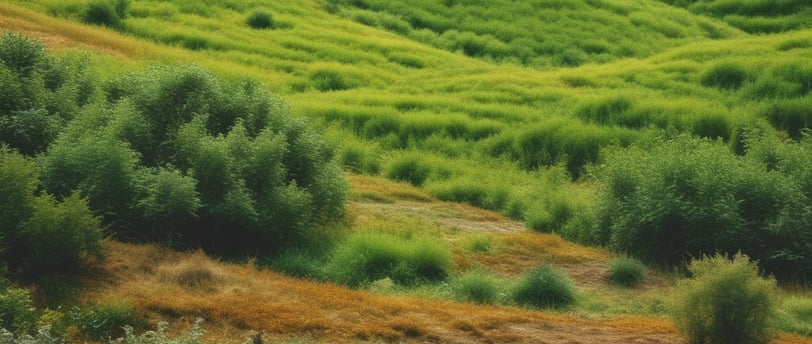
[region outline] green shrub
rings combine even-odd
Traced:
[[[125,335],[124,328],[126,326],[143,327],[145,321],[126,303],[121,302],[108,304],[94,305],[81,308],[75,307],[70,310],[67,314],[69,324],[76,327],[91,338],[97,340],[106,340],[110,338],[117,338]]]
[[[22,78],[28,78],[32,76],[36,70],[47,58],[45,52],[45,46],[43,42],[39,40],[31,39],[24,35],[12,32],[4,32],[0,41],[0,61],[4,65],[11,71]]]
[[[609,268],[609,278],[611,283],[617,285],[631,288],[639,286],[643,282],[644,274],[643,265],[638,261],[632,258],[617,258],[612,261]]]
[[[575,301],[575,294],[574,287],[569,279],[559,271],[550,266],[544,265],[540,265],[526,272],[524,276],[518,281],[514,287],[512,295],[514,301],[522,305],[543,308],[560,308],[568,306]]]
[[[713,66],[704,73],[701,80],[702,84],[707,87],[715,87],[725,89],[739,89],[744,83],[750,79],[750,71],[740,64],[733,62],[723,62]]]
[[[204,332],[202,328],[202,319],[198,318],[190,329],[185,333],[174,338],[169,338],[167,332],[170,326],[165,322],[159,322],[156,331],[148,331],[140,335],[135,335],[135,331],[132,326],[127,326],[123,327],[124,333],[123,337],[116,339],[115,343],[126,344],[203,344],[203,340]]]
[[[274,21],[271,12],[264,10],[255,10],[250,13],[246,20],[246,24],[255,29],[269,29],[274,27]]]
[[[89,24],[102,25],[112,28],[118,28],[120,25],[120,20],[122,19],[119,14],[115,5],[108,0],[90,0],[87,4],[82,14],[82,21]]]
[[[411,285],[423,282],[431,282],[441,280],[447,277],[447,272],[451,266],[451,258],[446,248],[433,240],[419,238],[407,240],[401,239],[391,235],[371,233],[360,233],[350,237],[336,248],[327,267],[327,273],[330,278],[340,283],[346,284],[352,287],[358,287],[383,278],[389,278],[400,285]]]
[[[386,174],[387,178],[395,180],[405,181],[415,186],[422,186],[424,182],[428,179],[432,171],[431,165],[423,160],[421,156],[414,154],[409,154],[401,157],[392,163]]]
[[[130,207],[135,195],[135,187],[136,167],[138,163],[138,154],[130,149],[127,144],[102,135],[96,136],[89,133],[83,133],[83,137],[73,137],[69,131],[65,133],[51,147],[46,155],[40,160],[42,167],[42,181],[47,190],[58,197],[66,197],[77,190],[81,196],[87,198],[90,207],[98,214],[102,214],[106,223],[129,220]]]
[[[497,301],[499,294],[499,287],[500,281],[489,272],[483,269],[476,269],[467,272],[453,281],[455,297],[460,300],[468,302],[472,302],[482,304],[491,304]]]
[[[774,280],[760,278],[756,264],[750,261],[748,257],[740,254],[730,257],[719,254],[692,261],[688,269],[694,277],[681,282],[677,288],[678,296],[674,304],[673,316],[678,328],[686,335],[691,343],[768,343],[773,334],[771,325],[776,309],[776,284]]]
[[[101,253],[101,241],[103,236],[99,219],[93,215],[87,206],[87,202],[75,193],[59,202],[48,196],[38,196],[31,218],[23,222],[18,235],[19,243],[25,250],[26,257],[23,263],[26,274],[45,272],[61,272],[73,269],[79,266],[83,258],[91,256],[99,257]]]
[[[38,317],[32,300],[28,293],[25,289],[8,288],[0,292],[0,328],[6,329],[16,334],[26,334],[32,332],[37,324]]]
[[[600,187],[595,212],[577,213],[572,221],[588,228],[575,230],[569,224],[566,232],[645,261],[663,266],[677,266],[690,257],[715,252],[733,254],[740,251],[758,259],[762,267],[782,280],[807,280],[809,276],[808,262],[812,254],[808,247],[796,243],[809,241],[808,227],[812,217],[807,205],[809,201],[803,189],[790,173],[772,169],[760,159],[735,156],[724,143],[682,136],[655,146],[648,151],[639,148],[620,150],[608,156],[606,164],[594,171]],[[772,150],[792,147],[790,143],[773,142]],[[809,180],[799,172],[799,180]],[[807,166],[798,159],[796,166]],[[799,150],[800,157],[809,156]],[[755,151],[755,144],[751,144],[750,151]]]

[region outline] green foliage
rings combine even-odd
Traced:
[[[12,239],[22,222],[30,218],[34,210],[35,204],[35,192],[39,184],[38,179],[39,175],[35,164],[31,161],[5,147],[0,146],[0,234],[4,240]]]
[[[806,97],[787,100],[775,101],[766,106],[762,109],[761,114],[765,118],[778,129],[786,131],[790,137],[797,139],[801,138],[803,130],[808,130],[812,128],[812,96],[806,96]]]
[[[44,63],[46,58],[45,53],[45,47],[42,41],[31,39],[24,35],[11,32],[4,32],[0,41],[0,62],[13,73],[23,78],[31,77],[36,71],[40,64]]]
[[[713,66],[706,71],[702,77],[701,81],[704,86],[709,87],[716,87],[724,89],[739,89],[744,83],[750,79],[750,71],[740,64],[733,62],[723,62]]]
[[[468,252],[477,253],[488,253],[494,250],[493,236],[489,234],[474,234],[467,237],[466,238],[464,246]]]
[[[197,181],[189,176],[185,176],[178,170],[161,168],[145,170],[140,173],[137,178],[138,196],[134,206],[144,219],[160,222],[168,222],[177,223],[196,217],[198,211],[202,206],[197,190]]]
[[[808,2],[801,0],[784,0],[780,1],[766,0],[737,1],[733,0],[705,0],[701,1],[663,0],[665,2],[688,8],[691,12],[705,14],[724,19],[725,22],[750,33],[771,33],[798,29],[809,28],[812,24],[808,19],[812,9]]]
[[[26,289],[7,288],[0,293],[0,328],[6,329],[16,334],[27,334],[34,330],[37,324],[38,317],[32,301]]]
[[[434,240],[419,238],[415,238],[407,240],[390,235],[365,232],[353,235],[337,246],[326,268],[326,272],[329,277],[337,282],[346,284],[352,287],[359,287],[383,278],[389,278],[400,285],[412,285],[424,282],[433,282],[445,279],[452,264],[449,251]]]
[[[783,331],[792,332],[807,337],[812,336],[812,299],[800,297],[787,297],[782,302],[777,314],[777,326]]]
[[[129,5],[129,0],[90,0],[86,5],[81,16],[82,21],[89,24],[101,25],[113,28],[121,28],[121,21],[126,16],[126,12]]]
[[[499,296],[500,285],[500,281],[485,269],[475,269],[465,273],[453,281],[455,297],[461,301],[478,303],[479,304],[491,304],[496,302]]]
[[[0,87],[4,90],[0,96],[0,140],[24,154],[33,155],[44,151],[57,135],[65,122],[73,117],[78,107],[85,104],[95,91],[91,83],[92,77],[86,67],[86,61],[69,57],[58,59],[46,55],[43,42],[18,34],[5,32],[0,39]]]
[[[793,179],[790,173],[768,169],[761,161],[768,151],[796,147],[786,143],[754,141],[749,145],[752,156],[736,157],[721,143],[681,136],[676,139],[658,144],[646,151],[639,148],[616,151],[609,156],[605,165],[594,171],[600,185],[598,203],[592,212],[580,213],[564,228],[564,237],[608,246],[614,250],[630,254],[645,261],[667,266],[678,265],[690,257],[715,252],[733,254],[740,251],[758,259],[764,269],[782,279],[809,281],[808,263],[812,252],[807,245],[797,243],[809,241],[808,225],[812,220],[805,191]],[[799,158],[808,154],[798,150]]]
[[[609,281],[613,284],[625,287],[632,288],[640,285],[644,278],[644,274],[643,265],[638,261],[632,258],[616,258],[611,263],[609,269]]]
[[[126,326],[143,327],[144,321],[133,309],[129,304],[121,302],[118,303],[104,304],[87,306],[82,308],[74,307],[67,314],[67,320],[70,325],[78,328],[86,335],[95,340],[106,340],[110,338],[117,338],[125,334],[124,330]]]
[[[99,256],[101,252],[101,241],[103,236],[100,227],[100,221],[88,209],[87,202],[75,193],[57,203],[51,196],[38,196],[32,216],[20,225],[20,230],[17,238],[23,246],[27,258],[22,262],[26,274],[41,272],[63,272],[79,266],[83,258],[90,256]]]
[[[760,278],[756,264],[750,261],[747,256],[740,254],[730,257],[717,254],[692,261],[689,268],[693,278],[680,282],[673,311],[673,316],[678,328],[687,336],[691,343],[768,343],[773,334],[771,323],[776,313],[776,284],[774,280]]]
[[[264,10],[255,10],[250,13],[246,20],[246,24],[252,28],[257,29],[269,29],[274,27],[274,22],[273,17],[270,11]]]
[[[198,318],[190,329],[185,333],[174,338],[169,338],[167,332],[169,328],[169,324],[165,322],[159,322],[156,331],[148,331],[140,335],[136,335],[132,326],[124,326],[124,335],[110,343],[123,344],[202,344],[203,340],[204,332],[202,328],[202,319]]]
[[[324,275],[322,262],[309,251],[295,247],[286,249],[271,258],[268,264],[273,270],[293,277],[309,279],[321,279]]]
[[[438,48],[486,60],[531,65],[572,67],[589,62],[603,62],[623,57],[645,55],[686,38],[722,31],[717,24],[698,25],[695,19],[661,6],[646,6],[617,1],[585,1],[554,2],[537,0],[518,3],[511,1],[469,2],[442,2],[420,1],[405,3],[378,0],[352,1],[329,2],[328,10],[343,15],[363,24],[384,29]]]
[[[138,162],[138,154],[130,149],[125,143],[108,137],[91,135],[83,133],[84,137],[75,137],[61,136],[40,161],[42,168],[42,181],[47,190],[59,197],[66,197],[77,190],[81,196],[87,198],[90,206],[96,213],[102,215],[107,223],[117,220],[128,221],[130,214],[130,206],[135,194],[136,167]]]
[[[407,154],[392,163],[387,172],[386,175],[389,179],[405,181],[415,186],[421,186],[430,177],[432,170],[432,166],[423,160],[420,155],[412,154]]]
[[[512,294],[513,300],[519,304],[533,307],[544,308],[562,308],[572,304],[575,300],[575,291],[571,281],[564,275],[553,267],[545,265],[541,265],[527,271],[523,277],[518,281],[514,287]]]

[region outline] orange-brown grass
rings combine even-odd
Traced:
[[[334,285],[297,280],[251,266],[221,263],[207,258],[199,253],[179,253],[159,248],[153,245],[135,245],[112,242],[106,246],[108,259],[99,267],[95,281],[106,281],[89,285],[84,297],[101,302],[113,300],[126,301],[153,322],[162,319],[179,321],[185,325],[197,317],[204,318],[207,343],[240,342],[251,333],[262,331],[266,339],[301,339],[318,342],[444,342],[448,343],[497,342],[541,343],[546,342],[627,342],[643,339],[651,343],[678,343],[682,341],[669,320],[662,318],[619,318],[608,320],[589,320],[574,316],[553,314],[505,307],[471,305],[415,298],[378,296]],[[191,292],[176,280],[164,277],[164,271],[181,271],[188,263],[206,267],[218,276],[217,282],[206,292]]]

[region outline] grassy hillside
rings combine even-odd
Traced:
[[[0,2],[0,31],[12,30],[43,39],[50,51],[68,59],[89,61],[102,84],[123,75],[136,75],[155,63],[200,65],[231,85],[253,78],[284,98],[294,115],[308,118],[352,177],[348,227],[322,228],[336,243],[294,249],[266,259],[268,264],[289,274],[353,285],[385,294],[454,299],[450,285],[462,284],[462,275],[481,267],[493,273],[490,282],[511,284],[540,262],[558,266],[585,292],[569,310],[583,317],[611,317],[621,313],[660,317],[670,282],[661,275],[645,283],[643,295],[613,288],[600,279],[612,256],[606,251],[581,247],[547,234],[513,232],[522,226],[633,254],[618,228],[665,228],[667,240],[639,240],[652,243],[691,242],[699,249],[669,251],[669,259],[747,247],[799,284],[810,275],[809,225],[812,221],[812,184],[810,140],[804,135],[812,125],[812,27],[809,5],[802,1],[748,1],[737,7],[732,1],[632,1],[610,0],[546,1],[445,1],[309,0],[290,2],[264,1],[110,1],[123,9],[109,18],[88,11],[98,0]],[[448,323],[439,328],[409,327],[426,314],[384,324],[371,320],[368,328],[325,329],[326,310],[318,309],[314,326],[297,328],[296,335],[328,341],[338,338],[401,340],[418,332],[417,341],[463,337],[475,340],[501,340],[493,331],[538,316],[522,314],[510,322],[501,317],[472,324]],[[107,300],[125,295],[150,317],[166,314],[188,316],[203,308],[206,317],[233,323],[239,330],[275,327],[233,309],[217,309],[204,297],[151,300],[148,296],[175,282],[157,279],[154,284],[99,291]],[[335,263],[342,252],[331,245],[362,249],[372,241],[383,241],[397,262],[357,279]],[[803,285],[783,307],[782,330],[810,335],[803,319],[809,295]],[[214,269],[234,269],[223,282],[215,278],[215,294],[227,301],[237,275],[252,274],[238,267],[210,267]],[[723,248],[705,242],[724,242],[725,233],[734,237],[766,239]],[[257,13],[271,16],[268,28],[253,28],[246,21]],[[464,206],[438,205],[435,199],[466,204],[500,213],[516,222]],[[460,251],[459,244],[497,246],[495,252]],[[157,263],[165,276],[177,273],[171,266],[187,258]],[[440,273],[420,265],[426,255],[439,262]],[[307,290],[294,298],[309,298],[320,285],[288,286]],[[250,309],[279,306],[293,314],[300,305],[268,303]],[[652,332],[674,332],[655,318]],[[125,251],[154,249],[112,246],[113,256]],[[416,276],[429,282],[411,286],[400,283]],[[204,142],[216,148],[225,139],[213,135]],[[125,266],[123,281],[142,277]],[[494,302],[517,307],[517,303],[504,297]],[[510,340],[530,341],[523,330]],[[698,229],[686,240],[684,226]]]

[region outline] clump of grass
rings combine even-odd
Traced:
[[[399,285],[414,285],[423,282],[433,282],[445,279],[452,264],[451,257],[447,249],[435,241],[427,238],[418,238],[404,239],[391,235],[368,232],[362,232],[351,236],[337,247],[332,256],[332,260],[326,267],[326,275],[338,282],[354,287],[360,287],[380,279],[389,278]]]
[[[252,28],[257,29],[269,29],[274,27],[274,22],[273,17],[271,12],[262,9],[258,9],[250,13],[246,20],[246,24]]]
[[[404,156],[393,162],[387,173],[387,178],[397,180],[406,181],[415,186],[422,186],[424,182],[428,179],[432,171],[431,165],[423,160],[419,155],[412,154]]]
[[[643,282],[644,276],[643,265],[638,260],[631,258],[617,258],[612,261],[609,270],[609,279],[612,284],[631,288],[639,286]]]
[[[319,258],[302,249],[293,248],[284,250],[270,260],[269,265],[274,270],[293,277],[309,279],[321,279],[324,273],[320,265]]]
[[[693,343],[767,343],[774,334],[771,326],[776,310],[776,280],[760,278],[757,265],[742,254],[738,254],[731,258],[721,254],[694,260],[688,268],[693,277],[680,283],[673,311],[673,316],[677,326],[689,339]]]
[[[217,271],[217,267],[201,253],[199,253],[187,259],[182,261],[173,266],[165,267],[160,271],[161,279],[178,285],[187,290],[194,291],[210,291],[216,288],[217,284],[222,280],[221,274]]]
[[[701,80],[702,84],[707,87],[715,87],[725,89],[739,89],[746,81],[750,79],[750,71],[740,64],[735,62],[723,62],[715,65],[705,72]]]
[[[491,304],[497,301],[499,294],[499,280],[488,271],[484,269],[480,268],[465,273],[459,277],[454,282],[454,294],[456,298],[462,301],[471,302],[482,304]]]
[[[796,333],[807,337],[812,336],[812,299],[799,297],[788,297],[783,302],[778,312],[777,325],[781,330]]]
[[[493,236],[489,234],[477,233],[466,237],[464,245],[465,249],[469,252],[476,253],[486,253],[491,252],[494,248],[493,240]]]
[[[546,265],[540,265],[528,271],[516,284],[513,291],[513,300],[519,304],[539,308],[562,308],[571,304],[575,301],[575,290],[571,281],[564,275],[553,267]]]

